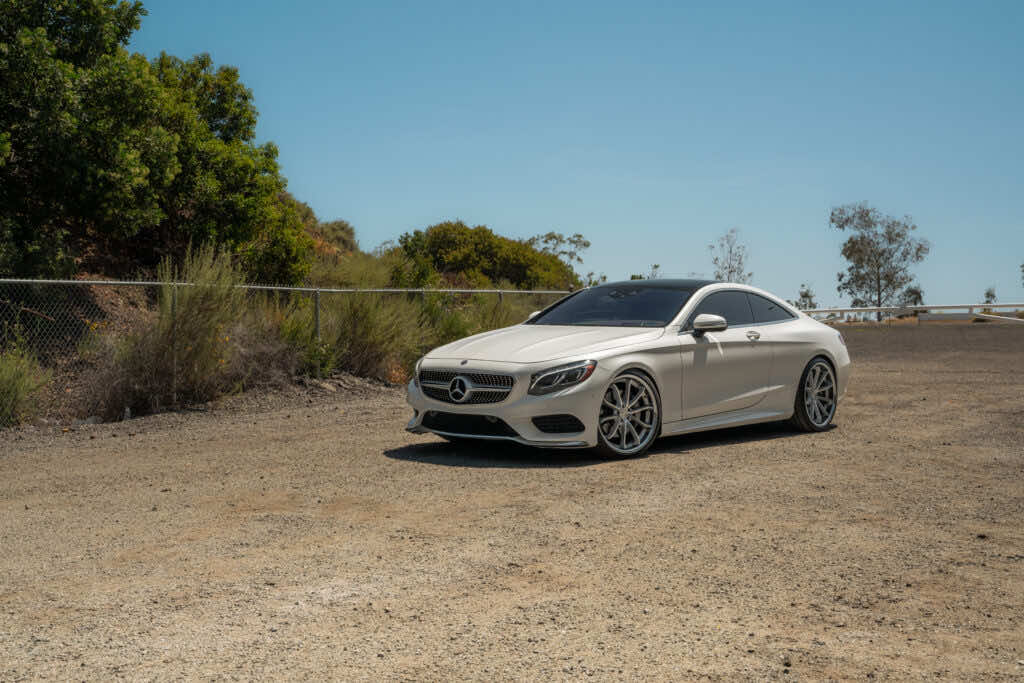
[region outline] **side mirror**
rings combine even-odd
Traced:
[[[537,310],[538,311],[534,311],[529,314],[527,320],[528,320],[532,319],[538,315],[541,311]]]
[[[723,316],[708,314],[700,314],[695,319],[693,324],[695,337],[701,337],[707,332],[714,332],[727,330],[727,320]]]

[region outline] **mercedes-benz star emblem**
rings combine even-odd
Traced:
[[[451,380],[448,389],[449,395],[452,401],[458,403],[466,402],[472,393],[471,382],[465,377],[461,376],[457,376]]]

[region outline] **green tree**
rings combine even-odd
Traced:
[[[257,114],[249,91],[231,66],[215,68],[207,54],[184,61],[164,54],[151,62],[124,49],[145,12],[140,2],[110,0],[8,0],[0,5],[0,274],[36,276],[70,275],[80,266],[116,275],[133,274],[141,267],[152,268],[165,256],[181,257],[190,243],[214,243],[245,256],[245,262],[265,264],[275,258],[303,258],[309,247],[296,213],[283,208],[279,196],[286,185],[278,170],[276,146],[253,142]],[[304,267],[279,263],[270,270],[296,278]],[[262,247],[269,251],[257,259],[249,258]]]
[[[344,252],[352,252],[358,250],[358,244],[353,226],[345,220],[339,219],[334,221],[320,222],[310,231],[325,242]]]
[[[852,298],[854,306],[887,306],[898,300],[905,304],[915,284],[911,266],[922,261],[929,252],[929,242],[913,237],[917,227],[909,216],[899,219],[885,215],[864,203],[833,207],[830,216],[830,225],[839,230],[853,233],[842,245],[841,254],[850,263],[845,273],[839,273],[837,291]],[[882,313],[876,313],[876,319],[881,321]]]
[[[994,287],[990,287],[985,290],[984,295],[984,303],[988,304],[992,304],[997,302],[996,291]]]
[[[580,280],[570,265],[553,253],[537,249],[527,241],[518,241],[498,235],[482,224],[471,228],[461,221],[449,221],[399,236],[399,246],[404,256],[402,265],[393,271],[392,282],[395,286],[421,287],[443,281],[448,286],[488,287],[506,281],[518,288],[555,288],[562,289],[581,286]]]

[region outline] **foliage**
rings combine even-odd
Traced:
[[[460,221],[447,221],[399,237],[399,247],[404,258],[402,263],[392,271],[392,285],[399,287],[426,287],[443,281],[447,284],[468,287],[490,287],[505,279],[515,288],[567,288],[580,286],[580,281],[571,266],[554,253],[538,249],[527,241],[517,241],[496,234],[483,225],[471,227]]]
[[[798,298],[790,303],[800,310],[810,310],[818,308],[818,304],[816,300],[815,294],[809,285],[801,283],[798,293]]]
[[[898,305],[907,306],[920,306],[924,304],[924,295],[923,288],[916,284],[906,287],[899,295],[897,301]]]
[[[526,240],[526,244],[544,253],[552,254],[570,264],[584,262],[579,254],[591,246],[590,241],[586,240],[582,234],[578,233],[568,236],[553,231],[545,234],[532,237]]]
[[[343,252],[349,252],[356,251],[358,247],[353,226],[345,220],[339,219],[333,221],[321,222],[312,230],[313,234],[325,242],[333,246],[337,249]]]
[[[734,283],[750,283],[753,273],[746,271],[747,248],[739,242],[739,232],[737,228],[731,228],[714,244],[707,245],[712,257],[712,262],[714,269],[714,278],[720,281]]]
[[[660,264],[652,264],[652,265],[649,271],[646,275],[642,274],[631,274],[630,280],[651,280],[661,278],[660,270],[661,268]]]
[[[927,241],[915,238],[913,234],[917,227],[909,216],[899,219],[884,215],[864,202],[832,208],[829,224],[837,229],[854,233],[843,244],[841,254],[849,263],[846,273],[838,273],[838,293],[850,295],[854,306],[887,306],[898,300],[905,305],[913,293],[914,278],[910,270],[911,266],[922,261],[931,248]]]
[[[984,295],[984,303],[988,304],[992,304],[997,302],[996,292],[994,287],[990,287],[985,290]]]
[[[215,68],[208,54],[185,60],[163,54],[151,62],[124,49],[146,13],[139,2],[108,0],[9,0],[0,6],[0,275],[71,275],[79,266],[113,275],[134,275],[139,267],[153,268],[166,256],[182,257],[189,243],[213,243],[245,255],[254,277],[298,282],[305,268],[289,262],[308,260],[309,246],[295,213],[286,210],[279,198],[285,183],[279,172],[274,144],[254,144],[256,113],[251,93],[232,66]]]
[[[330,349],[336,367],[354,374],[385,379],[401,379],[402,369],[410,365],[422,351],[420,345],[423,339],[420,323],[420,309],[415,303],[400,295],[362,294],[358,295],[338,295],[322,303],[323,339]]]
[[[12,426],[31,416],[37,407],[36,396],[39,390],[49,382],[50,373],[42,368],[32,354],[27,351],[22,343],[16,342],[0,351],[0,427]]]
[[[205,402],[221,394],[227,384],[228,368],[237,344],[232,345],[231,333],[242,318],[246,290],[237,287],[241,282],[241,275],[232,265],[230,256],[208,246],[188,253],[180,268],[174,267],[168,258],[160,265],[159,274],[163,284],[160,290],[157,315],[143,322],[121,340],[108,339],[107,346],[100,348],[95,389],[102,392],[100,403],[107,418],[119,417],[127,410],[131,415],[156,411],[179,402],[184,404]],[[175,286],[174,282],[192,282],[194,286]]]

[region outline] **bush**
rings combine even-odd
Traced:
[[[165,260],[160,267],[161,288],[159,293],[157,315],[141,323],[122,338],[104,337],[92,345],[97,368],[93,382],[104,418],[113,419],[129,414],[141,414],[158,411],[175,403],[190,404],[207,402],[225,393],[290,378],[298,365],[297,354],[282,338],[275,320],[266,316],[238,285],[242,280],[241,273],[231,264],[230,255],[205,247],[189,253],[178,270]],[[173,282],[191,282],[193,286],[175,286]]]
[[[515,240],[496,234],[485,226],[470,227],[460,221],[448,221],[402,235],[399,239],[400,250],[406,259],[391,273],[394,286],[411,287],[423,287],[440,275],[446,280],[448,286],[478,288],[484,288],[504,279],[518,288],[555,288],[562,289],[582,284],[571,266],[555,254],[539,249],[528,241]]]
[[[388,381],[402,381],[407,374],[407,368],[416,360],[425,340],[433,338],[432,330],[420,328],[420,307],[408,297],[401,295],[363,294],[338,294],[322,300],[321,328],[323,341],[327,346],[337,368],[359,375],[373,377]]]
[[[33,356],[25,350],[19,343],[15,344],[0,352],[0,428],[14,425],[30,417],[37,409],[36,394],[49,380],[50,374],[41,367]]]

